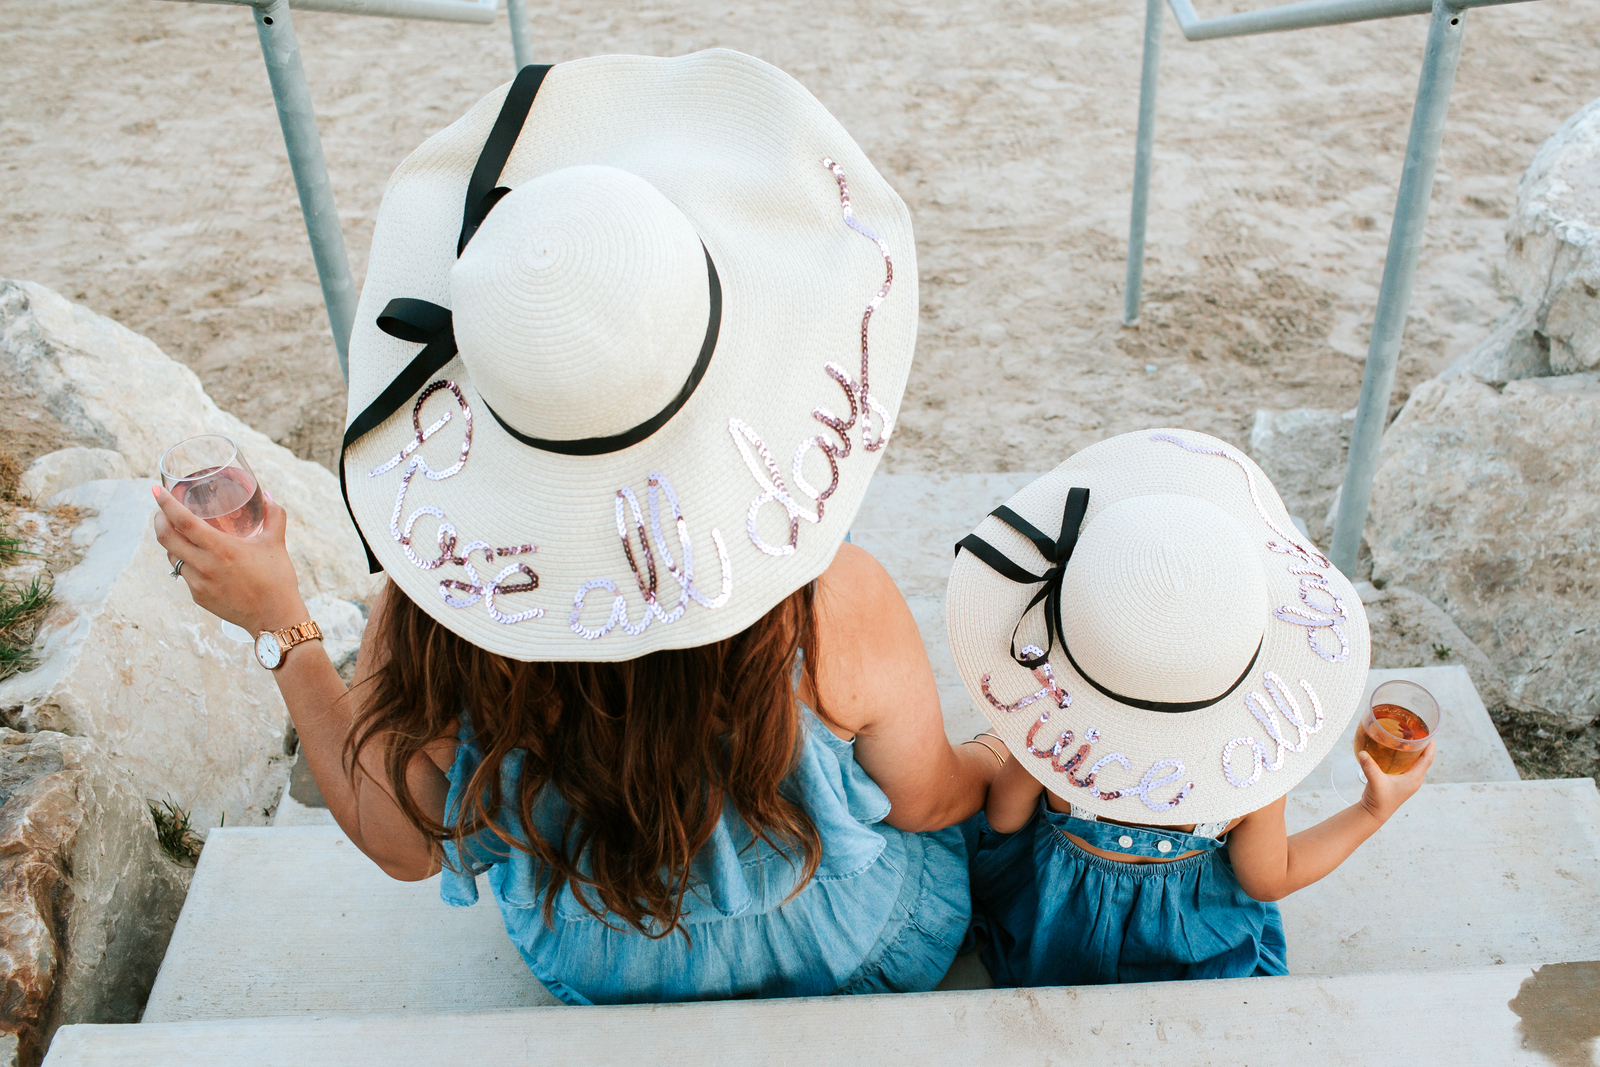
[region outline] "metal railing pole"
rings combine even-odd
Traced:
[[[531,38],[524,0],[506,0],[506,9],[510,26],[516,68],[519,72],[524,67],[534,62]]]
[[[1142,281],[1149,188],[1164,12],[1162,0],[1147,0],[1139,114],[1136,141],[1135,169],[1130,216],[1129,245],[1126,273],[1123,325],[1134,326],[1138,320],[1142,294]]]
[[[287,0],[270,0],[253,10],[259,39],[270,82],[335,343],[341,372],[348,382],[348,345],[354,319],[357,298],[327,170]]]
[[[1330,553],[1331,561],[1346,575],[1354,575],[1374,477],[1435,174],[1440,145],[1462,41],[1463,12],[1441,0],[1434,1],[1411,126],[1343,484],[1339,496]]]

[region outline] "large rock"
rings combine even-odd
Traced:
[[[57,1027],[68,1023],[136,1022],[156,974],[184,898],[190,874],[162,854],[145,802],[94,742],[55,733],[24,734],[0,728],[0,1032],[16,1035],[22,1064],[35,1063]]]
[[[0,683],[0,713],[13,725],[28,730],[52,730],[95,738],[126,770],[142,795],[151,800],[169,799],[190,811],[196,827],[262,824],[286,777],[287,713],[273,678],[253,658],[250,635],[193,605],[181,580],[172,580],[164,551],[156,541],[152,521],[155,505],[147,480],[93,481],[52,498],[86,511],[72,538],[86,551],[81,563],[55,578],[55,604],[42,622],[35,644],[36,668]]]
[[[1354,410],[1346,413],[1315,409],[1296,409],[1285,411],[1257,410],[1249,441],[1249,452],[1273,482],[1290,514],[1305,521],[1307,535],[1320,544],[1327,545],[1332,536],[1326,521],[1331,505],[1343,479],[1350,436],[1354,421]]]
[[[23,495],[36,501],[46,500],[60,492],[94,480],[131,478],[133,473],[122,453],[107,449],[74,446],[40,456],[29,465],[19,480],[19,489]]]
[[[1439,605],[1505,675],[1508,698],[1530,708],[1557,713],[1574,726],[1600,714],[1600,627],[1596,605],[1600,584],[1600,450],[1600,373],[1511,381],[1501,391],[1471,377],[1421,383],[1385,436],[1365,534],[1373,552],[1373,583],[1413,588]]]
[[[27,730],[51,729],[96,738],[123,764],[148,800],[170,800],[189,810],[200,831],[223,821],[244,826],[263,822],[284,780],[288,717],[271,675],[255,664],[248,635],[193,606],[182,582],[173,580],[150,523],[155,507],[148,490],[165,447],[204,431],[227,434],[237,441],[264,485],[289,512],[288,547],[313,615],[326,628],[330,653],[348,663],[359,640],[365,605],[375,586],[331,472],[300,459],[214,405],[190,370],[169,358],[147,339],[32,282],[0,282],[0,376],[38,400],[78,446],[37,458],[23,477],[24,492],[81,508],[88,517],[72,534],[85,557],[56,581],[55,606],[40,625],[33,670],[0,683],[0,716]]]
[[[1519,185],[1517,204],[1508,235],[1508,272],[1541,335],[1548,339],[1550,369],[1557,374],[1600,369],[1600,102],[1598,98],[1569,118],[1536,154]]]
[[[1498,384],[1520,379],[1547,376],[1552,373],[1550,358],[1550,340],[1542,333],[1536,310],[1518,302],[1494,325],[1486,338],[1452,362],[1438,377],[1448,380],[1464,375],[1470,375],[1486,382]]]
[[[0,374],[12,378],[17,388],[34,395],[80,446],[118,451],[136,476],[157,478],[159,457],[171,443],[210,431],[234,438],[266,488],[289,511],[288,546],[306,597],[367,601],[374,586],[357,535],[344,508],[336,477],[320,465],[303,460],[216,406],[191,370],[167,356],[150,340],[39,285],[23,281],[0,281]]]
[[[1371,636],[1371,668],[1376,669],[1401,669],[1463,665],[1486,708],[1494,715],[1516,704],[1507,694],[1504,674],[1437,604],[1413,590],[1400,586],[1377,587],[1362,581],[1355,586],[1365,608]]]

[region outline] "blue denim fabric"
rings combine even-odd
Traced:
[[[545,876],[527,853],[508,849],[489,833],[447,846],[440,897],[447,903],[464,907],[479,899],[473,875],[485,872],[512,941],[533,973],[553,994],[568,1004],[605,1004],[931,990],[949,969],[970,917],[966,850],[958,827],[927,834],[906,833],[883,824],[889,800],[854,760],[853,744],[839,739],[802,704],[803,736],[797,764],[783,787],[811,817],[822,842],[821,864],[813,880],[791,900],[799,866],[754,836],[731,808],[692,866],[693,888],[685,900],[684,924],[690,935],[650,939],[609,916],[610,927],[584,908],[567,885],[556,898],[553,927],[542,918]],[[456,818],[463,788],[483,756],[465,725],[450,779],[446,823]],[[549,789],[536,802],[533,821],[541,834],[555,838],[567,812],[566,803]],[[502,794],[514,797],[523,755],[519,750],[501,763]],[[515,814],[504,812],[501,827],[521,838]]]
[[[984,936],[983,958],[998,986],[1079,985],[1287,974],[1286,947],[1278,906],[1252,899],[1238,884],[1222,841],[1169,830],[1148,830],[1076,818],[1049,810],[1042,796],[1039,810],[1021,830],[1007,836],[990,830],[981,813],[963,827],[969,845],[976,930]],[[1155,857],[1202,849],[1198,856],[1155,864],[1121,863],[1090,854],[1066,839],[1062,830],[1107,851]],[[1173,844],[1169,854],[1158,851],[1161,839]]]

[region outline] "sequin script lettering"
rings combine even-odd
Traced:
[[[1150,440],[1174,444],[1192,453],[1223,457],[1238,466],[1245,476],[1252,501],[1263,522],[1283,541],[1268,541],[1266,547],[1272,552],[1289,556],[1288,571],[1298,579],[1298,603],[1281,606],[1273,611],[1274,617],[1285,623],[1304,627],[1312,652],[1330,663],[1344,663],[1349,656],[1350,644],[1344,628],[1349,616],[1341,599],[1333,593],[1328,578],[1332,563],[1312,545],[1302,543],[1287,533],[1273,521],[1262,504],[1251,470],[1237,457],[1222,449],[1192,444],[1170,434],[1154,434]],[[1331,647],[1336,640],[1339,648]],[[1327,637],[1318,636],[1327,631]]]
[[[424,388],[413,407],[414,438],[390,459],[369,472],[370,478],[382,475],[405,463],[391,518],[391,533],[411,563],[423,570],[435,570],[448,564],[463,568],[467,580],[444,578],[437,585],[443,601],[452,608],[469,608],[481,601],[496,623],[514,624],[542,617],[545,609],[534,607],[511,613],[501,611],[496,598],[539,589],[539,576],[520,559],[484,581],[471,558],[479,552],[487,562],[531,554],[537,549],[530,543],[498,549],[479,539],[460,544],[460,535],[444,510],[431,504],[415,508],[400,525],[407,495],[417,473],[432,481],[443,481],[461,472],[470,454],[472,439],[471,407],[454,381],[437,380]],[[711,610],[725,605],[731,594],[731,562],[719,529],[710,531],[720,566],[720,589],[716,596],[707,596],[696,584],[693,548],[685,513],[669,480],[660,472],[650,472],[646,492],[650,523],[647,528],[639,501],[630,486],[616,491],[615,520],[623,551],[645,603],[639,622],[630,621],[626,597],[610,579],[594,579],[582,584],[575,595],[569,625],[585,639],[598,639],[620,626],[629,635],[640,635],[654,619],[668,625],[681,619],[691,600]],[[446,390],[455,398],[464,432],[457,462],[436,472],[417,450],[453,421],[456,413],[448,409],[426,428],[421,425],[422,410],[429,399]],[[597,628],[584,627],[580,619],[586,596],[597,588],[615,594],[608,622]],[[438,556],[420,557],[414,549],[414,529],[424,516],[437,519]],[[659,598],[660,569],[672,577],[680,589],[676,604],[666,608]],[[662,527],[663,499],[679,542],[675,557]],[[637,531],[637,553],[632,532]]]
[[[1002,711],[1011,713],[1049,696],[1061,710],[1070,707],[1072,697],[1054,680],[1052,668],[1047,661],[1034,668],[1032,673],[1044,688],[1011,704],[1002,703],[994,695],[991,689],[991,674],[985,673],[981,681],[982,690],[990,705]],[[1033,645],[1025,645],[1022,650],[1022,656],[1027,659],[1037,659],[1045,655],[1043,650]]]
[[[633,637],[643,633],[654,620],[668,626],[682,618],[691,600],[711,610],[725,605],[731,594],[732,579],[731,564],[720,529],[712,528],[711,536],[720,564],[721,589],[715,597],[708,597],[696,586],[692,542],[684,512],[669,480],[660,472],[650,472],[646,493],[650,523],[647,529],[638,498],[630,486],[618,490],[615,499],[616,529],[643,601],[643,610],[637,623],[629,618],[627,599],[611,579],[592,579],[583,583],[575,593],[569,622],[573,632],[588,640],[597,640],[618,627]],[[587,627],[582,622],[582,613],[587,596],[598,589],[614,595],[610,616],[600,627]],[[661,566],[679,586],[678,602],[668,609],[661,603],[658,586],[658,558]],[[679,557],[674,558],[663,530],[661,505],[663,497],[670,511],[670,519],[677,533]],[[639,543],[635,552],[633,536],[636,530]]]
[[[427,480],[442,481],[459,474],[468,460],[472,441],[471,410],[459,387],[451,380],[434,380],[419,394],[412,411],[414,437],[394,457],[370,471],[369,477],[379,477],[405,462],[391,517],[390,531],[410,562],[422,570],[435,570],[449,563],[463,568],[468,580],[450,578],[438,581],[439,594],[449,607],[461,609],[483,602],[490,617],[507,626],[543,616],[543,609],[536,607],[508,614],[497,607],[497,598],[538,589],[538,575],[522,560],[510,563],[485,582],[476,569],[471,556],[481,552],[486,563],[533,554],[537,549],[531,543],[499,548],[479,539],[460,544],[458,532],[442,509],[431,504],[417,507],[400,526],[406,498],[416,473],[422,473]],[[418,449],[453,420],[455,413],[448,409],[425,429],[420,419],[426,402],[437,393],[448,391],[457,402],[463,428],[459,454],[454,464],[440,471],[433,470]],[[416,525],[424,515],[437,519],[438,556],[427,558],[415,553],[413,538]]]
[[[1254,786],[1266,771],[1275,772],[1283,768],[1286,752],[1304,752],[1311,737],[1323,728],[1325,717],[1320,698],[1309,680],[1302,678],[1298,684],[1308,699],[1313,719],[1307,722],[1291,690],[1274,671],[1266,671],[1263,676],[1264,687],[1274,704],[1276,711],[1296,731],[1296,740],[1291,742],[1277,723],[1277,717],[1258,693],[1249,691],[1244,698],[1248,710],[1261,725],[1276,748],[1270,761],[1264,744],[1253,736],[1236,737],[1225,745],[1222,752],[1223,771],[1230,784],[1241,789]],[[1252,757],[1252,770],[1242,777],[1233,766],[1234,750],[1249,746]]]
[[[790,474],[792,491],[770,449],[755,429],[739,418],[729,418],[728,430],[746,466],[762,491],[752,500],[747,512],[747,533],[756,549],[779,558],[797,550],[801,520],[814,524],[822,522],[826,501],[837,491],[840,479],[840,461],[848,458],[852,450],[851,432],[860,421],[862,449],[872,453],[884,448],[892,430],[892,419],[887,409],[869,391],[869,329],[871,318],[890,292],[893,280],[893,261],[886,241],[855,218],[845,173],[838,163],[827,157],[821,162],[832,174],[838,186],[845,225],[876,244],[885,261],[886,278],[862,315],[860,334],[860,376],[858,381],[839,363],[827,361],[823,371],[841,387],[850,412],[844,419],[823,407],[813,409],[813,418],[838,437],[837,445],[824,433],[802,440],[793,452]],[[783,508],[788,523],[787,540],[774,546],[760,535],[757,520],[762,508],[775,503]],[[810,450],[818,450],[828,463],[830,482],[821,490],[809,483],[802,468]],[[873,416],[878,420],[874,433]]]
[[[1103,801],[1112,801],[1135,795],[1153,812],[1166,812],[1174,809],[1194,791],[1195,783],[1189,782],[1167,801],[1156,800],[1152,794],[1182,780],[1186,766],[1178,759],[1159,759],[1151,765],[1136,784],[1116,790],[1101,790],[1097,784],[1100,773],[1113,762],[1131,773],[1133,764],[1123,753],[1111,752],[1099,757],[1081,777],[1074,772],[1090,757],[1092,747],[1101,740],[1101,733],[1093,727],[1086,730],[1078,750],[1064,762],[1060,759],[1074,741],[1073,730],[1063,730],[1048,748],[1039,749],[1038,732],[1051,718],[1051,709],[1046,708],[1030,728],[1025,739],[1025,747],[1032,756],[1050,761],[1051,769],[1065,776],[1071,785],[1087,790],[1091,796]]]

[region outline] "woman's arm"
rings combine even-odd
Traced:
[[[879,563],[868,552],[846,542],[819,581],[816,612],[818,659],[816,674],[821,705],[833,723],[854,734],[856,759],[892,802],[887,822],[898,829],[916,831],[940,829],[968,818],[983,805],[988,786],[999,768],[993,753],[978,745],[953,747],[947,739],[934,677],[919,633],[903,596]]]
[[[290,649],[282,666],[272,672],[299,735],[301,750],[333,817],[352,842],[393,878],[418,881],[439,869],[428,841],[406,818],[391,793],[382,759],[382,737],[364,749],[354,787],[343,749],[356,708],[355,699],[343,684],[320,641],[310,641]],[[309,618],[285,544],[286,512],[269,501],[262,533],[244,540],[218,531],[194,516],[164,489],[157,489],[156,536],[171,560],[184,559],[183,577],[196,604],[255,635],[295,625]],[[441,739],[407,769],[412,794],[432,818],[442,819],[448,782],[439,765],[453,755],[453,739]],[[357,687],[381,665],[383,652],[373,639],[384,609],[381,596],[371,612],[357,667]]]
[[[1014,833],[1025,825],[1034,812],[1043,789],[1042,784],[1024,769],[1021,763],[1013,757],[1007,759],[990,788],[984,813],[991,829],[1004,834]]]
[[[1419,789],[1435,755],[1431,743],[1410,770],[1401,775],[1385,775],[1364,751],[1358,757],[1367,782],[1361,802],[1292,837],[1287,837],[1284,817],[1285,797],[1247,816],[1229,835],[1229,856],[1240,885],[1255,900],[1276,901],[1327,876],[1346,859]]]

